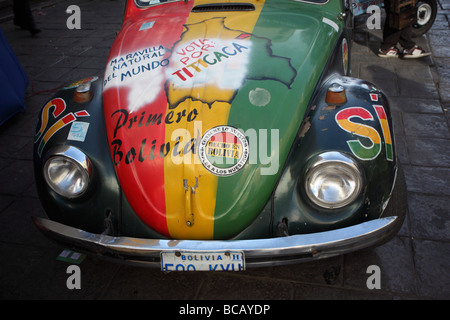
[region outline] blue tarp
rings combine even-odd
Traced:
[[[19,61],[14,53],[1,29],[0,30],[0,125],[15,114],[25,109],[25,92],[29,84],[28,78]]]

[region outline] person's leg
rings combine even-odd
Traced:
[[[398,57],[398,50],[396,46],[400,39],[401,31],[392,27],[390,24],[389,14],[390,16],[390,0],[385,0],[386,17],[383,29],[383,38],[378,52],[378,56],[383,57]]]
[[[391,28],[388,22],[386,22],[383,31],[383,40],[380,46],[381,50],[385,50],[395,46],[399,41],[400,39],[401,34],[401,30],[396,30],[398,29]]]
[[[33,36],[41,31],[36,26],[34,20],[28,0],[14,0],[13,9],[15,17],[14,19],[14,23],[22,28],[30,31]]]
[[[408,59],[411,58],[418,58],[427,56],[431,54],[431,53],[426,51],[417,45],[412,39],[412,26],[408,26],[402,30],[399,41],[400,45],[403,47],[402,58]]]
[[[14,0],[13,2],[14,24],[23,28],[26,28],[25,4],[25,0]]]
[[[408,50],[414,47],[416,44],[412,39],[412,26],[408,26],[401,30],[399,41],[400,45],[405,49]]]

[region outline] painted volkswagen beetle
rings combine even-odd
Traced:
[[[346,9],[340,0],[293,1],[289,0],[249,0],[245,2],[202,0],[177,1],[138,0],[127,3],[123,25],[110,51],[103,79],[92,77],[75,82],[63,88],[43,107],[35,134],[34,163],[37,188],[44,207],[50,219],[34,218],[35,224],[48,236],[84,251],[123,261],[158,266],[163,270],[240,270],[250,267],[284,264],[328,257],[380,244],[396,234],[402,223],[405,212],[404,185],[396,156],[390,112],[386,96],[370,83],[350,77],[351,30],[346,27]]]

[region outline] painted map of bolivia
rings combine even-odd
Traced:
[[[172,48],[171,65],[167,71],[168,79],[165,84],[165,89],[170,108],[176,108],[178,104],[189,98],[193,101],[200,100],[211,108],[212,104],[217,101],[231,103],[237,91],[246,79],[257,80],[273,80],[281,82],[289,88],[296,75],[296,70],[290,65],[290,59],[273,55],[271,48],[271,40],[236,30],[228,29],[224,24],[224,18],[214,18],[194,24],[185,25],[185,30],[180,39]]]

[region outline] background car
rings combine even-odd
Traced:
[[[436,18],[438,7],[436,0],[421,0],[415,2],[415,7],[417,11],[417,21],[413,25],[412,36],[417,37],[421,36],[427,32],[432,26]],[[372,5],[384,7],[384,0],[353,0],[349,6],[353,8],[352,12],[354,16],[358,16],[363,15],[367,13],[367,8]]]

